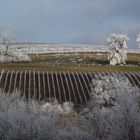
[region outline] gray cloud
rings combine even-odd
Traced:
[[[140,32],[140,19],[139,15],[140,11],[140,1],[138,0],[78,0],[18,0],[0,0],[0,29],[5,25],[15,31],[16,37],[16,41],[26,41],[45,42],[68,43],[78,43],[101,44],[106,44],[106,39],[110,33],[116,32],[121,33],[126,33],[132,38],[129,42],[131,48],[135,48],[138,46],[135,42],[136,35]]]

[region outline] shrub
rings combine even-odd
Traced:
[[[72,103],[65,103],[61,105],[56,102],[57,101],[50,103],[43,102],[39,103],[33,100],[29,102],[27,102],[22,98],[21,97],[19,93],[10,94],[6,94],[0,93],[0,139],[3,140],[18,140],[16,139],[25,140],[41,140],[45,139],[49,140],[75,139],[79,140],[90,139],[92,140],[93,136],[91,132],[85,131],[85,129],[81,128],[80,125],[83,121],[84,119],[80,120],[79,115],[75,112],[73,110],[73,113],[69,113],[72,107]],[[79,125],[71,124],[71,121],[75,122],[79,122]],[[72,118],[76,120],[75,121],[70,119],[71,118],[71,114],[75,115],[73,116],[76,116]],[[60,118],[65,118],[65,120],[62,119],[60,124]],[[58,124],[57,122],[59,122],[59,126]]]
[[[91,95],[91,99],[88,105],[81,113],[82,116],[84,116],[93,124],[97,139],[106,140],[139,140],[140,138],[140,108],[140,91],[137,87],[133,87],[127,78],[121,77],[114,77],[116,76],[111,77],[105,76],[106,77],[101,77],[101,79],[93,81],[91,86],[92,90]]]
[[[117,140],[140,140],[140,89],[137,87],[133,87],[127,78],[114,75],[114,76],[102,76],[97,79],[93,79],[91,86],[91,98],[89,102],[86,107],[77,112],[73,108],[73,103],[67,102],[60,104],[55,100],[52,102],[39,102],[32,100],[28,102],[22,97],[21,98],[20,93],[8,94],[4,94],[0,92],[0,139],[3,140],[14,140],[18,139],[29,140],[38,140],[42,139],[59,140],[63,139],[68,140],[74,139],[79,140]]]

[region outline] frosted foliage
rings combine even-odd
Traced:
[[[65,102],[63,105],[64,110],[67,112],[72,112],[73,110],[73,103],[71,102]]]
[[[94,80],[91,87],[92,87],[92,94],[91,92],[92,97],[88,105],[80,114],[89,120],[93,125],[96,132],[95,133],[98,139],[105,140],[139,140],[140,138],[140,89],[137,87],[133,87],[127,79],[125,78],[118,77],[118,78],[114,76],[109,78],[110,77],[104,76],[106,77],[102,77],[102,80]]]
[[[67,140],[72,139],[83,140],[87,139],[92,140],[94,137],[91,132],[86,131],[79,126],[71,123],[63,122],[63,119],[62,120],[60,124],[61,117],[66,119],[66,121],[69,120],[69,122],[74,122],[72,121],[78,122],[78,117],[79,117],[77,113],[73,111],[75,118],[73,119],[72,115],[69,114],[69,111],[72,110],[73,104],[69,102],[62,104],[61,105],[57,103],[57,101],[51,103],[43,102],[39,103],[33,100],[34,101],[27,102],[22,98],[21,97],[19,93],[10,94],[6,94],[0,93],[0,140],[19,140],[17,139],[24,140],[46,140],[44,139],[51,140],[60,140],[64,139]],[[79,124],[81,124],[82,121],[81,120]]]
[[[0,37],[2,42],[2,45],[0,49],[0,62],[12,62],[31,61],[31,60],[27,54],[23,54],[22,52],[16,52],[12,47],[13,43],[13,39],[14,35],[12,32],[8,31],[3,31],[5,32],[2,32]]]
[[[14,35],[12,32],[8,31],[5,31],[1,33],[1,37],[2,43],[6,46],[4,47],[9,47],[11,44],[12,46]]]
[[[4,54],[7,55],[8,53],[9,47],[12,45],[13,41],[14,34],[12,32],[8,31],[5,31],[1,33],[0,38],[4,47],[5,50]]]
[[[115,33],[111,35],[110,36],[107,40],[107,42],[110,47],[110,52],[108,54],[108,58],[110,61],[110,65],[123,64],[127,63],[125,62],[127,59],[127,50],[128,46],[127,45],[127,41],[130,39],[126,36],[128,35],[122,34],[117,34]]]
[[[111,77],[107,76],[94,79],[91,85],[91,98],[88,104],[84,107],[78,108],[70,102],[66,102],[60,105],[55,99],[53,102],[39,102],[32,100],[28,102],[20,96],[20,93],[8,94],[0,92],[0,140],[38,140],[45,140],[43,139],[52,140],[102,140],[140,140],[140,89],[137,87],[133,87],[129,81],[126,77],[120,77],[115,75]]]
[[[56,111],[60,113],[65,113],[63,112],[68,113],[73,111],[73,103],[71,102],[64,102],[63,105],[57,104],[59,103],[55,100],[53,103],[47,102],[46,103],[42,105],[41,109],[42,111],[53,112],[53,111],[56,112]]]
[[[4,54],[2,54],[4,53],[0,51],[0,62],[20,62],[27,61],[25,62],[31,61],[30,57],[26,54],[24,54],[21,52],[16,52],[13,50],[9,50],[11,49],[8,50],[6,55]]]
[[[136,41],[138,44],[140,48],[140,33],[137,37]]]
[[[115,101],[117,100],[118,96],[122,90],[123,91],[128,90],[128,89],[131,90],[131,86],[132,86],[127,78],[125,77],[118,76],[114,75],[115,76],[108,76],[100,77],[100,79],[95,79],[92,81],[91,88],[91,94],[92,102],[95,104],[97,104],[101,106],[115,106]]]

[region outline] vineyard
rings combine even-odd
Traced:
[[[90,98],[90,96],[91,90],[90,92],[91,81],[95,79],[101,79],[101,77],[106,76],[111,76],[109,77],[116,76],[127,77],[132,84],[134,86],[138,86],[140,89],[140,73],[138,72],[124,72],[126,73],[119,72],[121,73],[115,72],[93,72],[95,73],[89,72],[56,72],[36,71],[26,71],[28,70],[21,71],[3,70],[1,71],[0,80],[0,89],[1,87],[3,93],[12,93],[16,91],[16,90],[21,92],[23,97],[24,96],[29,100],[33,99],[49,101],[50,100],[58,100],[60,103],[70,101],[77,104],[84,104],[88,102]]]

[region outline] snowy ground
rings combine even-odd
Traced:
[[[23,43],[21,44],[15,44],[12,46],[11,46],[14,50],[15,48],[17,52],[20,51],[24,52],[25,53],[31,54],[42,53],[60,53],[75,52],[73,53],[82,52],[108,52],[108,46],[99,45],[95,45],[73,44],[49,44],[41,43],[43,44],[35,43]],[[128,49],[128,52],[136,53],[140,53],[140,49]]]

